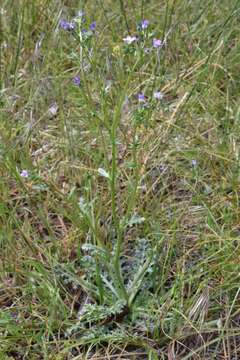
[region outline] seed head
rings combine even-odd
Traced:
[[[149,54],[150,53],[152,49],[150,48],[145,48],[144,51],[144,53]]]

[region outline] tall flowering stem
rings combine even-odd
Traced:
[[[123,229],[120,223],[119,218],[117,214],[117,203],[116,199],[117,195],[117,130],[120,122],[121,112],[121,107],[123,102],[125,98],[125,92],[122,96],[122,101],[119,101],[120,106],[117,107],[113,121],[111,131],[111,143],[112,153],[111,176],[111,200],[112,216],[115,229],[117,236],[117,240],[115,248],[114,261],[114,268],[115,276],[117,283],[115,286],[119,289],[121,297],[128,301],[128,295],[124,285],[124,282],[121,270],[120,263],[120,257],[122,249],[123,237]]]
[[[112,160],[111,165],[111,179],[110,184],[111,190],[111,199],[112,217],[115,230],[117,237],[115,246],[114,261],[115,283],[117,280],[117,284],[114,285],[119,288],[120,296],[127,301],[128,301],[129,296],[125,287],[120,263],[120,258],[122,250],[123,245],[124,225],[125,227],[124,221],[121,221],[117,213],[117,191],[118,193],[117,184],[117,131],[120,123],[122,110],[122,106],[125,100],[126,94],[131,78],[131,73],[127,79],[123,90],[117,103],[118,105],[116,108],[113,119],[110,133],[111,139]],[[135,68],[138,64],[138,59],[133,67],[132,72],[134,72]]]

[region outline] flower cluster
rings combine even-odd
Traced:
[[[147,30],[150,24],[150,21],[146,19],[145,19],[141,21],[138,26],[137,29],[143,33]],[[130,45],[138,41],[139,39],[140,38],[136,36],[132,36],[128,35],[127,37],[123,38],[124,43],[125,43],[128,45]],[[152,43],[152,47],[155,48],[159,49],[163,47],[164,43],[161,39],[155,38],[153,38]],[[151,48],[145,48],[145,53],[147,53],[151,51]]]
[[[75,17],[70,22],[65,20],[66,19],[61,19],[59,25],[62,30],[67,31],[71,31],[76,30],[78,24],[81,28],[83,23],[84,25],[86,22],[85,13],[80,10],[81,11],[78,11]],[[89,24],[89,29],[93,34],[96,30],[96,22],[94,21]],[[88,30],[86,28],[82,28],[80,29],[83,34],[86,33],[87,33]]]
[[[79,10],[76,15],[70,22],[65,20],[66,19],[61,19],[59,23],[59,26],[62,30],[72,32],[76,34],[78,30],[81,34],[83,40],[87,40],[89,38],[95,33],[97,26],[96,21],[89,23],[88,22],[88,27],[84,26],[87,24],[87,22],[84,11]],[[81,78],[77,75],[72,78],[72,82],[75,86],[79,87],[81,83]]]
[[[145,95],[143,94],[145,93],[139,93],[137,96],[138,102],[142,104],[146,104],[147,103],[147,99]],[[153,99],[158,100],[156,101],[162,100],[164,95],[163,94],[161,91],[157,91],[153,93]]]
[[[145,43],[147,39],[151,38],[151,33],[147,32],[150,25],[150,21],[146,19],[144,19],[138,24],[137,28],[139,32],[139,36],[132,35],[134,36],[129,35],[123,38],[123,42],[128,46],[130,46],[136,43],[142,44],[142,48],[145,54],[149,54],[152,50],[156,49],[159,50],[164,46],[164,42],[160,39],[154,37],[151,41],[153,46],[149,47],[145,47]],[[144,108],[147,104],[147,99],[144,93],[139,93],[137,96],[138,101]],[[155,91],[152,96],[155,101],[158,101],[163,99],[163,93],[160,91]],[[132,52],[133,48],[129,48],[129,52]]]
[[[133,47],[129,47],[137,42],[144,45],[142,45],[143,52],[147,54],[155,49],[160,50],[164,45],[164,41],[158,38],[154,37],[152,39],[153,33],[149,33],[150,22],[148,19],[144,19],[138,23],[137,29],[139,32],[138,36],[134,35],[128,35],[123,38],[123,42],[128,46],[126,49],[128,48],[133,50]],[[63,30],[67,31],[71,31],[76,30],[76,26],[78,25],[78,30],[80,30],[82,34],[88,36],[90,30],[90,34],[93,34],[96,30],[97,25],[95,21],[88,23],[88,31],[85,25],[87,23],[84,11],[78,11],[75,17],[72,21],[69,22],[63,19],[60,22],[60,26]],[[148,99],[143,92],[142,92],[137,95],[138,102],[142,108],[146,107],[148,103]],[[154,91],[151,97],[152,97],[153,101],[158,101],[162,100],[164,95],[161,91]],[[72,78],[72,82],[75,86],[79,87],[81,84],[81,78],[77,75]],[[151,39],[151,46],[145,48],[145,43],[147,39]],[[84,23],[84,28],[82,27]]]

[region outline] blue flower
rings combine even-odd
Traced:
[[[60,20],[60,24],[59,24],[62,29],[64,30],[68,30],[69,24],[66,20],[62,19]]]
[[[80,86],[81,80],[79,76],[75,76],[72,80],[74,84],[74,85],[79,86]]]
[[[60,24],[59,24],[62,29],[66,31],[69,31],[74,30],[75,26],[76,25],[72,22],[69,22],[63,19],[61,19],[60,22]]]
[[[89,27],[92,32],[93,30],[93,33],[96,29],[96,22],[95,21],[91,23]]]
[[[144,94],[143,93],[139,93],[138,96],[138,101],[141,102],[145,102],[146,99]]]
[[[140,24],[141,29],[143,30],[147,29],[150,23],[149,20],[145,20],[147,19],[143,20],[142,20]]]

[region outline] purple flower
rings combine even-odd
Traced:
[[[191,162],[193,167],[196,167],[197,163],[197,162],[194,158]]]
[[[60,24],[59,24],[62,29],[64,30],[68,30],[69,23],[63,19],[61,19],[60,22]]]
[[[145,102],[146,99],[144,94],[143,93],[139,93],[138,96],[138,101],[141,102]]]
[[[135,36],[129,36],[129,35],[125,38],[123,38],[123,41],[127,44],[131,44],[137,40],[137,37]]]
[[[145,20],[147,19],[143,20],[142,20],[140,24],[141,29],[144,30],[148,28],[150,22],[148,21],[150,20]]]
[[[21,177],[27,178],[29,175],[28,171],[26,170],[22,170],[20,174]]]
[[[93,30],[93,33],[96,29],[96,22],[95,21],[91,23],[89,27],[92,32]]]
[[[81,81],[79,76],[75,76],[72,80],[74,84],[74,85],[79,86],[80,86]]]
[[[159,91],[155,92],[154,91],[153,97],[157,100],[161,100],[163,97],[163,93]]]
[[[154,38],[153,41],[153,47],[156,48],[161,48],[163,46],[163,42],[159,39]]]
[[[75,28],[75,24],[73,22],[69,22],[63,19],[61,19],[60,22],[60,24],[59,24],[62,29],[66,31],[69,31],[74,29]]]

